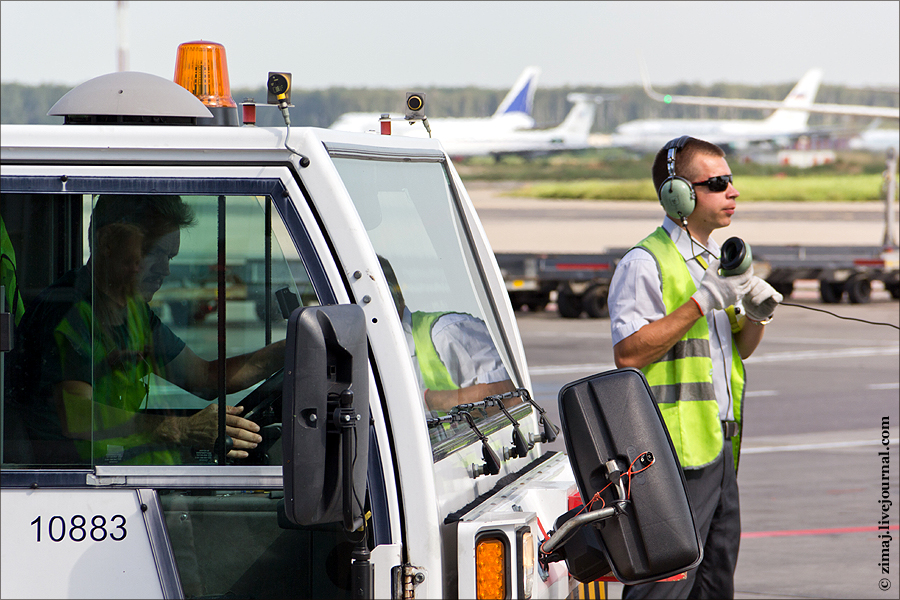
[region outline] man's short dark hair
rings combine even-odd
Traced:
[[[112,223],[125,223],[138,226],[144,235],[146,244],[150,245],[162,236],[169,232],[192,226],[195,220],[194,210],[178,195],[145,195],[103,194],[98,196],[92,215],[90,228],[91,236],[103,227]]]
[[[677,151],[675,159],[675,174],[689,181],[693,181],[697,176],[693,163],[694,158],[698,155],[709,155],[719,157],[724,157],[725,153],[719,146],[706,141],[694,138],[690,138],[684,146]],[[659,189],[660,185],[668,178],[667,159],[668,152],[660,149],[654,160],[651,171],[655,190]]]

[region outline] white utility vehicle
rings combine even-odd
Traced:
[[[98,77],[70,91],[52,109],[66,124],[2,126],[2,220],[4,236],[2,374],[2,597],[505,598],[565,598],[576,585],[557,547],[554,561],[540,551],[562,515],[581,502],[568,454],[541,451],[560,430],[530,396],[531,383],[512,307],[491,248],[458,174],[437,140],[345,133],[325,129],[253,126],[251,104],[239,118],[223,72],[224,48],[210,42],[181,45],[175,82],[143,73],[119,73]],[[194,215],[168,246],[151,245],[163,237],[141,224],[104,229],[116,207],[170,202],[174,198]],[[603,518],[628,511],[631,484],[651,475],[648,447],[637,443],[621,457],[604,455],[601,479],[615,480]],[[277,352],[279,364],[243,390],[231,389],[231,356],[256,356],[261,347]],[[227,407],[236,405],[258,426],[262,441],[242,457],[226,426]],[[202,394],[174,367],[187,351],[208,368],[212,387]],[[163,436],[164,425],[208,416],[215,406],[212,436]],[[461,332],[480,342],[420,340],[447,313]],[[288,117],[290,75],[269,73],[270,101]],[[434,384],[425,371],[440,370],[450,346],[458,363],[442,370],[453,381]],[[164,266],[149,294],[141,286],[149,260]],[[602,558],[589,579],[610,571]],[[689,562],[652,571],[662,577]],[[129,255],[135,233],[140,255]],[[474,372],[464,383],[456,373]]]

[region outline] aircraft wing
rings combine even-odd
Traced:
[[[900,108],[857,105],[827,104],[816,103],[794,107],[786,105],[784,101],[776,101],[745,99],[733,99],[662,94],[655,91],[642,68],[643,88],[651,99],[668,104],[680,104],[714,106],[756,109],[793,109],[813,113],[858,116],[878,118],[900,119]]]

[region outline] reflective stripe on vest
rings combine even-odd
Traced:
[[[430,313],[418,311],[412,313],[412,321],[411,325],[416,354],[425,387],[432,390],[454,390],[459,389],[452,379],[446,367],[443,363],[434,345],[431,333],[434,325],[438,319],[448,313],[442,312],[436,312]]]
[[[723,435],[713,381],[708,321],[701,317],[663,357],[643,369],[665,422],[680,462],[684,469],[700,468],[713,462],[722,451]],[[659,271],[664,304],[668,315],[686,302],[697,289],[689,272],[683,257],[666,231],[661,226],[637,245],[654,256]],[[734,399],[734,417],[740,422],[744,379],[742,362],[734,344],[732,344],[731,392]],[[739,436],[733,438],[735,462],[737,467],[739,440]]]

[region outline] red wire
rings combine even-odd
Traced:
[[[637,471],[633,471],[634,464],[643,456],[649,452],[645,451],[638,455],[632,462],[626,472],[628,479],[628,490],[625,499],[630,500],[631,477],[642,472],[654,464],[655,459],[645,466]],[[605,507],[605,501],[600,494],[608,488],[613,483],[611,482],[594,494],[590,500],[582,506],[582,508],[573,516],[577,516],[586,510],[590,510],[592,506],[598,499],[601,503],[601,509]],[[544,537],[540,546],[543,553],[543,546],[548,537],[538,517],[538,523]]]
[[[539,517],[537,517],[537,521],[542,534],[545,541],[548,537],[545,530],[542,525],[541,521]]]
[[[626,473],[628,476],[628,486],[627,499],[630,500],[631,477],[634,475],[638,474],[645,470],[655,462],[655,459],[649,463],[649,464],[637,471],[632,471],[634,464],[643,456],[649,452],[645,451],[637,456],[632,462],[629,467],[628,471]]]

